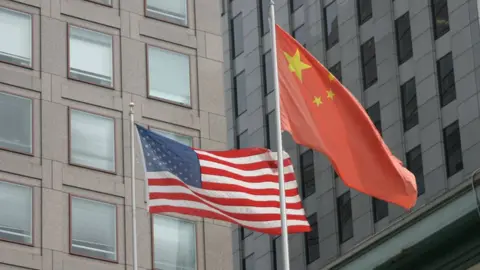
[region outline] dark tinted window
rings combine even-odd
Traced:
[[[301,174],[303,190],[303,197],[305,198],[309,196],[314,193],[315,193],[315,178],[314,171],[313,152],[311,149],[300,155]]]
[[[249,236],[253,234],[253,231],[250,230],[246,228],[241,227],[240,229],[241,237],[242,240]]]
[[[334,46],[334,45],[338,43],[339,39],[338,20],[337,5],[336,1],[334,1],[326,7],[325,6],[324,10],[325,34],[326,44],[327,50]]]
[[[448,11],[447,0],[432,0],[432,7],[433,19],[434,33],[435,39],[439,38],[449,31],[449,18]]]
[[[276,132],[276,125],[275,110],[267,114],[267,148],[272,149],[270,150],[276,151],[277,147]]]
[[[259,5],[259,7],[261,10],[260,16],[261,16],[260,24],[261,30],[262,35],[264,35],[270,31],[269,20],[269,16],[270,0],[257,0],[261,2]]]
[[[306,47],[307,35],[306,28],[305,24],[303,24],[297,28],[293,31],[293,35],[292,36],[301,44],[305,47]]]
[[[376,103],[367,109],[367,113],[380,134],[382,134],[381,118],[380,111],[380,105],[378,101],[377,103]]]
[[[404,130],[407,131],[418,124],[418,115],[417,104],[416,91],[415,80],[416,79],[412,78],[401,86],[401,96],[402,106],[403,122]]]
[[[407,11],[405,14],[398,18],[395,22],[396,34],[398,61],[399,65],[403,63],[409,59],[413,56],[412,42],[411,37],[411,32],[409,14]]]
[[[420,145],[418,145],[407,153],[406,158],[407,156],[407,168],[414,174],[416,178],[417,190],[418,196],[422,195],[425,191],[424,179],[423,170],[422,154]]]
[[[237,135],[236,144],[236,148],[238,149],[245,148],[249,146],[248,141],[248,134],[247,130],[246,130],[241,133],[242,134]]]
[[[274,236],[272,240],[272,260],[273,270],[278,270],[282,269],[282,263],[283,263],[281,255],[282,255],[282,249],[281,236]]]
[[[376,61],[375,44],[373,36],[371,39],[364,43],[361,47],[362,68],[363,76],[363,82],[364,90],[374,84],[377,80],[377,68]]]
[[[289,0],[290,4],[290,8],[291,12],[293,12],[299,8],[304,4],[304,0]]]
[[[243,265],[243,270],[254,270],[255,268],[254,254],[252,253],[247,257],[243,259],[242,267]]]
[[[337,80],[341,82],[342,81],[342,77],[341,62],[339,62],[337,63],[331,67],[330,67],[329,71],[334,75]]]
[[[238,15],[233,18],[231,22],[232,28],[231,27],[232,35],[231,33],[232,39],[232,47],[233,59],[242,53],[243,53],[244,48],[243,47],[243,19],[241,11]]]
[[[463,169],[463,162],[461,146],[461,140],[459,128],[458,121],[456,121],[445,128],[444,127],[443,134],[444,144],[446,160],[447,160],[447,178],[455,174]]]
[[[234,78],[234,88],[235,108],[236,116],[240,115],[247,110],[246,99],[246,90],[245,73],[246,72],[242,71]]]
[[[438,76],[438,80],[440,95],[440,99],[442,107],[448,104],[452,101],[456,99],[456,95],[455,80],[453,64],[452,53],[450,52],[437,61]]]
[[[382,200],[380,200],[376,198],[372,198],[373,207],[374,221],[375,223],[388,216],[388,203]]]
[[[353,227],[352,212],[350,195],[350,191],[348,191],[337,198],[338,216],[339,234],[340,240],[340,244],[352,238],[353,236]]]
[[[263,67],[263,71],[264,87],[265,94],[267,94],[273,91],[274,89],[273,71],[273,67],[271,51],[267,51],[263,56],[263,63],[264,63]]]
[[[306,257],[307,264],[309,264],[313,262],[319,258],[320,256],[319,243],[318,228],[317,221],[317,217],[316,213],[308,217],[308,221],[311,227],[311,231],[306,233],[305,234]]]
[[[358,0],[357,4],[358,10],[359,25],[361,25],[365,22],[372,18],[372,1],[370,0]]]

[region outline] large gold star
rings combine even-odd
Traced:
[[[285,56],[289,64],[289,71],[294,72],[301,82],[302,80],[302,70],[306,69],[311,68],[311,66],[301,61],[300,57],[300,53],[298,49],[297,49],[295,55],[291,56],[285,52],[284,53]]]
[[[317,107],[321,105],[322,103],[323,105],[322,99],[321,101],[321,96],[319,97],[314,96],[314,98],[313,103],[317,105]]]
[[[335,93],[330,89],[326,91],[327,93],[327,97],[328,99],[332,99],[332,101],[335,95]]]

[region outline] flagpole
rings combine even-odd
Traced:
[[[135,162],[134,139],[134,108],[135,104],[132,102],[129,104],[130,108],[130,128],[131,150],[131,175],[132,173],[131,179],[132,201],[132,230],[133,230],[132,234],[133,250],[133,270],[138,270],[137,261],[137,240],[136,217],[136,206],[135,175]]]
[[[290,270],[289,257],[288,229],[287,225],[286,204],[285,194],[284,177],[283,148],[281,128],[280,105],[280,95],[277,60],[276,35],[276,29],[274,0],[270,0],[270,25],[272,44],[272,54],[275,92],[276,108],[275,112],[276,118],[277,155],[277,158],[279,181],[280,205],[281,225],[281,230],[283,253],[283,258],[284,270]]]

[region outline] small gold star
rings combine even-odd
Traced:
[[[330,99],[332,99],[332,101],[335,95],[335,94],[330,88],[327,92],[326,90],[327,94],[327,98]]]
[[[335,76],[329,72],[329,75],[328,76],[330,81],[334,81],[335,80]]]
[[[314,96],[314,98],[313,103],[317,105],[317,107],[321,105],[319,104],[323,104],[323,103],[321,99],[321,97],[318,97]]]

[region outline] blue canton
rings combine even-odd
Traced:
[[[197,154],[192,148],[144,128],[136,124],[138,131],[143,151],[146,170],[148,172],[156,172],[167,171],[175,175],[185,183],[185,184],[196,187],[201,188],[201,178],[200,165]]]

